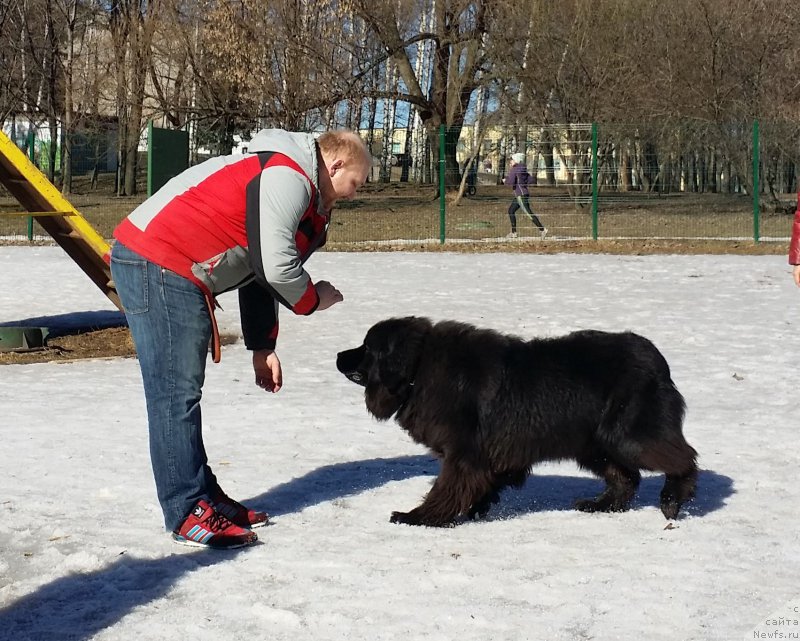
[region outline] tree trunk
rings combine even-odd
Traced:
[[[647,192],[652,192],[657,188],[659,173],[658,156],[656,147],[652,142],[648,141],[644,143],[643,156],[643,175],[645,182],[645,188]]]
[[[116,98],[115,102],[117,122],[116,142],[117,154],[116,181],[115,190],[117,196],[125,196],[124,179],[128,159],[127,155],[128,123],[127,96],[127,71],[125,63],[126,56],[129,25],[122,12],[121,3],[114,3],[109,18],[109,29],[111,33],[113,48]]]
[[[66,18],[66,59],[64,63],[64,96],[63,137],[64,141],[62,159],[62,194],[72,194],[73,155],[72,150],[74,124],[73,119],[74,114],[73,105],[74,101],[73,92],[74,56],[77,0],[72,0],[62,7]]]
[[[48,125],[50,136],[50,143],[47,156],[48,158],[46,174],[51,183],[56,184],[55,175],[55,170],[57,159],[57,155],[58,147],[60,142],[59,137],[58,121],[54,115],[48,115]]]
[[[697,180],[695,174],[694,153],[690,151],[685,154],[686,164],[686,182],[684,186],[685,189],[689,194],[697,192]]]
[[[370,111],[367,132],[367,137],[366,144],[371,153],[372,153],[374,142],[374,133],[376,121],[377,99],[373,98],[370,102]],[[367,180],[374,180],[373,171],[372,166]]]
[[[381,152],[380,182],[385,183],[390,183],[391,175],[393,153],[394,119],[397,100],[392,98],[386,98],[384,101],[384,107],[383,111],[384,117]],[[396,78],[395,67],[390,59],[386,65],[386,73],[385,80],[387,91],[394,85]]]
[[[554,146],[551,137],[551,133],[549,129],[545,129],[542,134],[542,139],[541,148],[545,166],[546,183],[548,186],[552,186],[556,185],[556,181],[554,160],[555,156],[554,151]]]
[[[416,109],[409,105],[409,109],[406,127],[400,177],[400,182],[408,182],[410,177],[410,166],[412,163],[413,148],[412,147],[412,138],[414,133],[413,124],[416,118]]]
[[[707,186],[707,158],[705,153],[701,151],[696,152],[697,162],[697,171],[696,169],[697,183],[696,187],[698,193],[705,193]]]
[[[137,154],[142,125],[142,118],[146,76],[151,63],[152,53],[151,48],[153,33],[159,18],[161,0],[155,0],[143,4],[137,0],[120,0],[113,4],[109,17],[109,26],[113,39],[117,81],[118,144],[120,149],[117,194],[122,195],[132,195],[136,193]]]
[[[47,175],[49,180],[55,184],[55,177],[58,147],[61,142],[59,133],[58,118],[60,111],[57,101],[57,70],[58,42],[55,34],[53,10],[51,0],[46,1],[46,15],[48,39],[45,55],[47,74],[46,88],[47,96],[47,111],[51,142],[49,152],[49,158]]]
[[[623,139],[620,148],[619,188],[622,191],[627,192],[632,191],[633,187],[632,180],[632,171],[629,141],[627,139]]]
[[[708,182],[710,193],[718,193],[718,187],[719,183],[718,178],[718,168],[716,151],[713,149],[710,150],[710,159],[708,173]]]
[[[421,74],[415,72],[407,46],[397,26],[406,19],[393,13],[387,15],[372,11],[369,3],[357,3],[356,10],[381,44],[381,51],[388,51],[403,83],[408,101],[416,105],[428,140],[432,146],[438,143],[438,127],[444,123],[448,128],[447,141],[452,143],[462,128],[472,94],[476,87],[482,63],[483,39],[485,35],[488,3],[484,0],[473,3],[474,12],[467,27],[459,18],[464,9],[453,3],[437,0],[421,10],[431,26],[429,31],[437,36],[428,40],[432,48],[429,67],[430,83],[422,82]],[[445,151],[445,184],[449,187],[459,187],[459,176],[455,144],[447,144]],[[426,56],[424,46],[416,50],[416,60]]]

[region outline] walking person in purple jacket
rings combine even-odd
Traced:
[[[510,205],[508,211],[511,227],[511,232],[507,237],[512,238],[517,238],[517,227],[516,212],[520,209],[527,215],[539,230],[542,240],[546,237],[548,230],[541,222],[537,215],[530,208],[528,187],[531,177],[527,170],[524,153],[520,152],[511,155],[511,169],[505,179],[504,184],[512,187],[514,194],[514,199]]]

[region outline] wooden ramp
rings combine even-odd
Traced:
[[[46,177],[7,136],[0,132],[0,182],[19,202],[26,211],[26,215],[32,216],[118,308],[122,309],[105,257],[110,246]]]

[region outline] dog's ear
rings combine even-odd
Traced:
[[[383,349],[379,350],[379,374],[382,382],[389,390],[396,392],[414,383],[416,373],[423,351],[425,341],[433,325],[427,318],[413,317],[386,320],[381,334],[385,341]]]

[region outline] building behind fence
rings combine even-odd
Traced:
[[[510,188],[504,185],[511,154],[523,152],[530,175],[531,208],[548,228],[548,239],[698,239],[787,241],[797,200],[800,139],[797,126],[752,122],[725,125],[668,121],[631,124],[605,124],[494,126],[466,126],[457,131],[441,128],[434,137],[423,131],[363,132],[377,161],[369,183],[355,201],[345,203],[335,212],[330,234],[331,243],[504,241],[510,229],[508,210],[514,199]],[[117,222],[138,204],[137,198],[114,202],[112,134],[107,133],[85,145],[86,162],[76,164],[73,203],[107,239]],[[24,242],[43,233],[23,219],[1,214],[19,207],[6,195],[0,193],[0,239]],[[31,127],[16,131],[15,140],[44,171],[53,157],[50,136]],[[519,239],[539,239],[538,230],[522,212],[517,212]],[[98,173],[108,172],[107,181],[97,180]],[[139,182],[147,184],[146,173]]]

